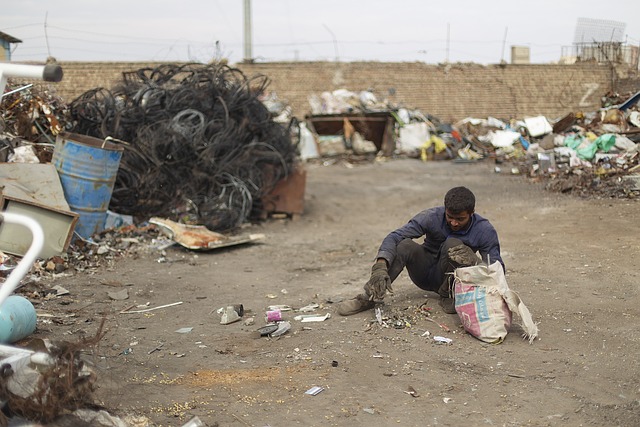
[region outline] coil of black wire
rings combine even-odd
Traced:
[[[128,142],[121,161],[109,208],[118,213],[133,215],[138,219],[160,216],[180,221],[200,223],[215,231],[231,231],[261,211],[261,198],[272,190],[276,183],[291,172],[297,159],[296,146],[292,144],[289,131],[280,124],[273,121],[270,113],[258,97],[267,90],[269,82],[265,75],[249,78],[240,71],[225,64],[170,64],[123,73],[122,81],[111,89],[99,88],[88,91],[71,102],[70,113],[74,123],[74,132],[101,138],[111,137]]]

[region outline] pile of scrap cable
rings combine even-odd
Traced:
[[[70,109],[74,124],[74,132],[101,138],[109,137],[126,143],[110,204],[111,210],[141,219],[157,216],[201,224],[216,232],[235,229],[261,210],[261,198],[272,190],[278,181],[287,177],[294,169],[299,158],[287,127],[273,120],[273,115],[259,99],[270,83],[265,76],[248,78],[239,70],[223,64],[167,64],[154,68],[145,68],[123,74],[123,79],[111,89],[98,88],[86,92],[71,102]]]

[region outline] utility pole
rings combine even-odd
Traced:
[[[244,0],[244,62],[249,63],[253,62],[252,54],[251,17],[251,0]]]
[[[446,56],[445,63],[449,64],[449,60],[450,42],[450,23],[447,23],[447,30],[446,49]]]
[[[503,39],[502,52],[501,59],[501,63],[505,63],[504,57],[507,38],[508,27],[505,27],[505,30]],[[513,62],[513,57],[512,60]]]
[[[339,62],[338,44],[335,35],[331,30],[326,24],[323,24],[323,25],[327,31],[331,34],[333,40],[335,56],[335,62]]]

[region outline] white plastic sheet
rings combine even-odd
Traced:
[[[314,137],[312,133],[308,128],[305,123],[301,123],[300,126],[300,148],[299,146],[301,159],[305,160],[312,158],[319,158],[318,148]]]
[[[420,150],[420,149],[430,138],[430,132],[427,123],[423,122],[419,122],[417,123],[410,123],[400,128],[399,140],[397,143],[398,148],[401,153],[409,154],[413,154]]]
[[[540,136],[545,135],[552,132],[552,127],[548,121],[544,116],[536,116],[538,117],[523,118],[526,127],[529,133],[532,137],[536,137]]]
[[[498,130],[487,133],[487,135],[478,137],[481,141],[486,142],[490,142],[494,147],[499,148],[503,148],[508,147],[512,145],[517,141],[518,141],[521,135],[517,132],[508,130]]]

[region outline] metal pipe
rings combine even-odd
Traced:
[[[18,214],[4,212],[0,214],[0,224],[4,222],[21,225],[28,228],[32,234],[32,241],[31,245],[19,263],[6,280],[0,287],[0,307],[7,297],[15,290],[22,279],[29,271],[43,249],[44,243],[44,236],[43,229],[37,221],[29,217]]]
[[[49,82],[58,82],[62,80],[63,76],[63,71],[60,65],[54,64],[40,65],[8,63],[2,62],[0,64],[0,95],[4,94],[5,89],[8,78],[39,79]]]
[[[12,63],[0,63],[0,74],[4,77],[10,78],[8,77],[31,79],[29,78],[40,79],[50,82],[58,82],[62,80],[63,74],[61,66],[53,64],[41,65],[20,64]]]

